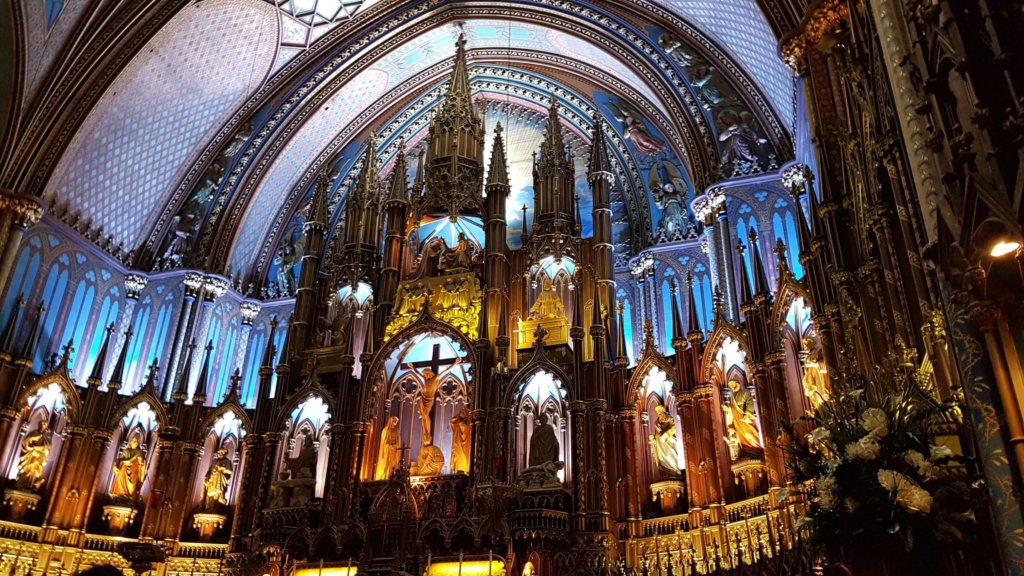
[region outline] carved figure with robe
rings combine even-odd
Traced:
[[[474,247],[469,241],[465,234],[461,232],[458,233],[456,246],[452,248],[446,248],[442,254],[442,262],[444,270],[467,269],[472,266],[474,254]]]
[[[740,449],[759,450],[763,448],[760,438],[753,395],[736,380],[729,380],[728,385],[731,392],[731,397],[727,405],[723,407],[727,427],[734,433]]]
[[[545,319],[566,317],[563,304],[559,295],[554,289],[551,279],[545,275],[541,291],[530,310],[530,319]]]
[[[288,460],[287,467],[291,474],[291,479],[308,478],[312,478],[316,475],[317,457],[313,437],[303,429],[299,452],[297,456]]]
[[[203,497],[202,508],[209,511],[218,505],[228,505],[226,493],[229,487],[234,468],[232,461],[228,456],[226,449],[222,448],[215,452],[212,459],[203,484]]]
[[[531,487],[547,488],[559,486],[561,482],[556,473],[564,467],[564,462],[559,461],[559,452],[560,446],[554,426],[549,421],[549,415],[542,412],[539,416],[539,422],[535,428],[531,437],[528,458],[528,466],[520,475],[520,481]]]
[[[719,114],[716,120],[719,130],[719,138],[722,148],[721,163],[727,164],[739,161],[754,162],[758,160],[756,148],[765,143],[765,139],[759,137],[757,133],[751,126],[755,121],[753,115],[746,111],[738,113],[730,110],[726,110]]]
[[[457,357],[452,365],[437,375],[429,368],[425,368],[420,372],[416,371],[412,364],[406,364],[410,371],[420,379],[421,386],[417,404],[417,411],[420,418],[423,446],[432,445],[432,427],[433,409],[438,388],[444,378],[460,365],[461,359]]]
[[[659,46],[665,51],[672,60],[682,67],[688,67],[693,65],[696,59],[694,55],[690,53],[685,49],[681,40],[676,36],[667,32],[662,34],[658,41]]]
[[[304,252],[305,236],[299,233],[296,237],[295,232],[288,231],[277,251],[274,262],[277,266],[277,281],[280,289],[289,295],[296,289],[297,280],[294,269],[301,261]]]
[[[382,431],[380,440],[378,458],[374,478],[378,480],[382,480],[389,479],[399,464],[401,457],[401,432],[399,424],[399,418],[391,415]]]
[[[653,199],[662,212],[657,228],[657,234],[659,238],[668,241],[681,239],[689,235],[691,231],[696,234],[695,226],[684,205],[687,199],[687,188],[686,183],[677,167],[670,162],[664,161],[658,163],[651,169],[649,177],[649,184]]]
[[[470,412],[466,408],[462,408],[450,421],[450,425],[452,430],[452,451],[449,468],[452,473],[459,472],[469,472],[472,437],[472,424]]]
[[[804,338],[802,342],[804,350],[809,352],[803,363],[803,370],[802,383],[805,395],[813,413],[817,412],[821,405],[828,400],[831,395],[831,388],[829,383],[827,371],[822,360],[820,347],[816,345],[812,338]]]
[[[113,480],[108,495],[115,500],[134,500],[138,498],[145,477],[146,469],[145,452],[141,449],[139,440],[137,436],[132,436],[129,440],[127,446],[118,453],[113,470]]]
[[[41,420],[37,429],[27,434],[21,442],[22,451],[18,463],[18,470],[16,483],[19,488],[37,491],[44,482],[43,472],[52,446],[52,431],[50,431],[46,420]]]
[[[649,441],[654,461],[660,470],[674,477],[678,475],[680,470],[677,444],[675,420],[667,411],[664,405],[659,405],[655,407],[656,416],[655,427],[655,433],[649,436]]]

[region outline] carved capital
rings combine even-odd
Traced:
[[[994,331],[1001,314],[1000,310],[996,305],[989,301],[981,301],[971,304],[968,310],[969,315],[972,321],[981,331],[986,332]]]

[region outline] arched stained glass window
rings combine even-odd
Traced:
[[[64,320],[63,332],[61,337],[56,343],[62,346],[70,341],[80,352],[87,344],[83,342],[86,330],[90,311],[95,297],[96,289],[94,284],[96,275],[91,271],[86,273],[86,277],[77,284],[70,309]],[[80,376],[88,354],[79,352],[78,356],[83,362],[74,361],[74,373]],[[84,385],[84,379],[79,378],[79,382]]]
[[[244,368],[244,375],[241,385],[241,401],[246,408],[254,408],[257,400],[256,395],[258,391],[258,379],[259,365],[263,357],[268,342],[267,325],[264,321],[255,326],[250,336]]]
[[[42,332],[39,337],[32,368],[37,372],[41,372],[49,354],[57,349],[60,345],[50,346],[51,335],[55,332],[57,319],[61,316],[60,308],[66,292],[69,280],[69,273],[67,269],[69,258],[65,253],[58,258],[58,263],[51,267],[45,283],[41,300],[45,308],[45,314],[42,320]]]
[[[145,362],[142,356],[147,339],[146,331],[149,327],[152,311],[152,296],[145,296],[135,311],[135,318],[132,329],[133,333],[126,359],[126,381],[122,385],[120,392],[124,394],[132,394],[138,388],[141,381],[144,376]]]
[[[616,299],[621,302],[623,308],[622,317],[622,326],[619,327],[624,333],[624,339],[626,343],[626,353],[631,367],[635,364],[635,352],[633,334],[632,305],[630,297],[625,290],[619,289],[616,294]]]
[[[14,305],[19,295],[23,294],[26,299],[26,311],[35,304],[32,300],[34,287],[40,272],[41,260],[41,251],[42,241],[37,235],[23,245],[15,265],[3,304],[3,308],[0,312],[0,326],[6,327],[13,313],[15,313]]]
[[[668,355],[672,353],[672,340],[674,336],[673,328],[672,307],[672,300],[673,296],[671,287],[671,283],[675,280],[675,272],[669,267],[663,275],[663,280],[661,284],[661,306],[660,317],[664,326],[662,331],[663,337],[663,354]]]
[[[114,323],[115,331],[111,333],[111,337],[115,342],[118,335],[116,331],[119,311],[120,297],[120,290],[114,285],[108,291],[104,298],[94,326],[88,357],[80,355],[83,360],[88,359],[89,367],[78,366],[80,374],[86,374],[82,371],[87,369],[91,371],[93,362],[97,359],[107,333],[107,328]],[[81,365],[82,361],[77,363]]]

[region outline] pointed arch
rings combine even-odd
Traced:
[[[30,385],[24,388],[18,396],[16,406],[21,407],[25,406],[30,398],[40,390],[53,384],[57,384],[64,396],[66,415],[69,423],[79,422],[79,419],[82,415],[82,402],[77,388],[68,374],[65,367],[61,365],[55,370],[38,378]]]
[[[723,323],[715,328],[709,337],[704,348],[704,353],[702,357],[701,373],[706,380],[710,381],[715,373],[717,366],[717,354],[718,350],[728,338],[738,342],[740,349],[744,351],[748,350],[746,338],[741,329],[728,323]]]
[[[626,392],[625,396],[627,403],[634,404],[640,399],[639,395],[642,390],[643,383],[645,378],[652,368],[657,368],[669,375],[675,375],[675,367],[657,351],[645,351],[644,355],[633,370],[627,383]]]
[[[240,406],[236,403],[232,402],[230,403],[222,404],[218,406],[204,417],[200,424],[199,429],[203,431],[209,430],[225,413],[230,412],[238,419],[243,430],[252,430],[252,425],[248,413]]]
[[[121,404],[111,415],[108,419],[106,428],[112,431],[116,431],[122,420],[132,409],[143,403],[147,403],[154,413],[157,420],[158,430],[164,429],[167,425],[169,421],[169,417],[162,402],[148,390],[144,389],[131,397]]]

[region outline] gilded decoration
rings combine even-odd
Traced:
[[[800,68],[809,47],[828,48],[826,44],[830,42],[834,43],[834,38],[841,30],[844,24],[849,18],[849,12],[847,4],[838,0],[828,0],[809,16],[800,32],[782,44],[781,52],[784,62],[795,70]]]
[[[386,327],[384,338],[385,342],[403,329],[416,321],[425,307],[434,318],[450,324],[472,340],[478,339],[479,317],[481,312],[483,295],[478,277],[472,273],[466,272],[403,282],[399,286],[396,299],[396,313]]]

